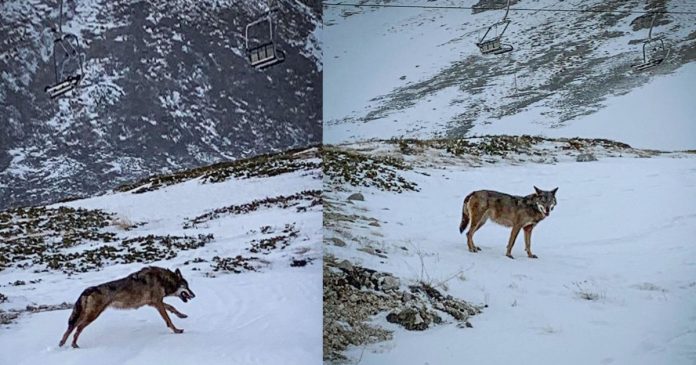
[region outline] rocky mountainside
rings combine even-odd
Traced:
[[[504,17],[506,0],[484,0],[466,3],[450,0],[417,3],[438,8],[328,6],[325,10],[326,125],[332,130],[324,135],[327,143],[396,137],[412,138],[459,137],[467,135],[474,126],[488,123],[532,109],[539,110],[538,123],[544,128],[560,127],[603,108],[608,98],[624,94],[696,60],[696,5],[691,2],[662,0],[592,1],[519,0],[511,2],[510,24],[503,36],[503,43],[513,45],[514,51],[500,55],[482,55],[476,45],[488,27]],[[669,56],[659,67],[636,73],[630,65],[642,62],[642,47],[653,19],[652,12],[657,12],[652,37],[662,37]],[[372,2],[393,6],[414,5],[413,1],[396,0]],[[361,82],[352,82],[358,72]],[[457,9],[466,5],[475,9]]]
[[[56,27],[59,17],[59,2],[52,0],[15,0],[0,2],[0,201],[0,208],[45,203],[77,195],[87,195],[145,176],[317,143],[321,141],[321,8],[315,0],[277,0],[277,42],[286,54],[286,62],[260,72],[247,64],[244,51],[244,31],[246,24],[258,18],[266,9],[266,1],[188,0],[127,1],[123,0],[64,0],[63,31],[77,35],[84,54],[84,77],[80,88],[57,100],[50,100],[43,88],[54,82],[51,27]],[[256,39],[264,36],[262,27],[250,35]]]

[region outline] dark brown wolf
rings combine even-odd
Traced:
[[[489,218],[500,225],[513,228],[507,246],[506,256],[513,258],[511,251],[520,230],[524,228],[525,236],[525,249],[529,258],[538,258],[531,251],[531,233],[536,224],[548,216],[556,204],[555,194],[559,188],[548,191],[544,191],[534,186],[535,193],[522,197],[489,190],[483,190],[472,192],[464,199],[462,217],[459,228],[461,234],[471,221],[470,229],[467,233],[467,244],[470,252],[476,252],[481,249],[473,243],[473,235]]]
[[[184,303],[196,296],[189,288],[179,269],[174,272],[167,269],[156,267],[146,267],[121,279],[90,287],[84,290],[76,302],[68,322],[68,327],[58,346],[63,346],[71,332],[75,330],[71,347],[78,348],[77,341],[80,334],[84,328],[92,322],[108,307],[112,307],[120,309],[133,309],[148,305],[157,309],[169,328],[176,333],[180,333],[184,331],[176,328],[166,312],[166,309],[180,318],[188,317],[172,306],[163,302],[164,297],[171,296],[178,296]]]

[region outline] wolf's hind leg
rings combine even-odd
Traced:
[[[524,227],[525,236],[524,234],[525,242],[525,249],[529,258],[538,258],[538,256],[531,253],[531,236],[532,230],[534,226],[533,225],[529,225]]]
[[[170,328],[173,332],[178,334],[183,332],[183,330],[181,329],[176,328],[174,324],[172,322],[165,309],[164,303],[161,302],[157,303],[150,304],[157,309],[161,316],[164,320],[168,328]]]
[[[67,340],[67,339],[72,332],[75,328],[75,326],[73,325],[69,325],[62,338],[59,343],[59,347],[62,347],[65,343]]]
[[[180,312],[174,307],[173,306],[166,303],[163,303],[165,309],[174,314],[178,317],[181,318],[186,318],[189,317],[185,314]]]
[[[514,258],[511,253],[511,251],[514,245],[516,239],[518,235],[521,228],[521,227],[517,226],[513,226],[509,240],[507,247],[506,254],[506,256],[510,258]]]
[[[89,311],[86,311],[84,317],[77,323],[75,333],[73,339],[72,344],[71,344],[73,348],[79,348],[77,342],[80,335],[84,328],[94,321],[103,311],[107,307],[103,306],[103,307]]]
[[[472,212],[471,216],[471,222],[469,230],[467,233],[467,244],[470,252],[477,252],[481,250],[481,248],[475,245],[473,240],[473,236],[477,230],[483,226],[487,220],[486,214],[476,213]]]

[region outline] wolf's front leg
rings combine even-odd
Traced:
[[[174,307],[173,306],[163,302],[165,309],[174,314],[178,317],[183,319],[189,317],[185,314],[180,312]]]
[[[170,318],[166,312],[165,308],[164,303],[160,302],[161,303],[156,303],[152,304],[158,311],[164,320],[166,324],[173,332],[178,334],[183,332],[183,330],[175,327]]]
[[[533,225],[529,225],[525,227],[524,226],[525,238],[525,249],[527,253],[529,258],[538,258],[538,256],[531,253],[531,236],[532,230],[534,226]]]
[[[513,226],[509,240],[508,244],[506,248],[506,256],[510,258],[514,258],[511,253],[513,247],[516,239],[519,233],[521,227],[517,226]]]

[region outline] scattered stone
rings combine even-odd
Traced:
[[[366,247],[361,247],[356,250],[360,251],[376,256],[383,258],[388,258],[388,256],[382,253],[382,251],[369,246],[364,246]]]
[[[217,256],[213,257],[211,266],[214,273],[220,271],[225,272],[230,272],[238,274],[247,271],[257,271],[265,262],[256,257],[244,257],[239,255],[235,257],[222,257]],[[210,272],[208,276],[214,276]]]
[[[0,310],[0,324],[4,325],[9,324],[17,318],[20,314],[20,312],[7,312]]]
[[[310,258],[306,258],[300,259],[293,258],[290,265],[292,267],[303,267],[312,262],[314,260]]]
[[[335,266],[342,270],[346,272],[349,272],[353,270],[353,265],[348,260],[344,260],[339,263]]]
[[[392,332],[371,323],[374,316],[387,311],[387,321],[398,324],[408,330],[425,330],[436,324],[442,323],[443,319],[439,313],[453,313],[452,317],[465,327],[469,316],[480,312],[481,308],[442,294],[434,288],[424,284],[410,286],[408,291],[400,290],[400,280],[391,274],[361,267],[351,263],[347,260],[338,261],[330,255],[324,258],[324,325],[323,329],[324,343],[324,360],[329,361],[345,361],[346,357],[342,353],[350,346],[358,346],[392,339]]]
[[[290,224],[286,224],[280,235],[277,236],[259,239],[260,240],[255,239],[251,241],[251,247],[246,249],[253,253],[260,253],[266,255],[277,249],[282,250],[289,246],[292,241],[299,236],[299,230],[295,227],[295,223]]]
[[[372,156],[367,156],[358,152],[346,151],[338,148],[324,147],[322,151],[323,165],[323,171],[330,181],[330,185],[347,183],[355,187],[375,187],[383,191],[390,191],[400,193],[406,191],[418,191],[417,184],[408,180],[401,175],[401,171],[412,170],[411,166],[404,163],[403,158]]]
[[[136,194],[152,191],[183,182],[198,178],[205,183],[218,183],[233,178],[245,179],[257,177],[270,177],[296,171],[308,171],[321,169],[321,163],[314,159],[319,156],[317,148],[300,148],[279,153],[260,155],[250,158],[228,162],[224,162],[165,175],[153,176],[134,183],[120,186],[116,190],[122,192],[129,192]]]
[[[357,192],[359,193],[354,193],[350,195],[347,199],[347,200],[352,201],[364,201],[365,199],[362,193]]]
[[[9,324],[17,318],[24,313],[39,313],[43,312],[59,310],[72,309],[74,304],[64,302],[56,305],[40,305],[36,306],[32,305],[27,305],[26,308],[18,310],[16,309],[11,309],[7,311],[0,310],[0,324]]]
[[[422,331],[428,328],[431,323],[441,323],[442,319],[435,313],[424,308],[419,308],[407,307],[402,309],[389,313],[386,318],[388,322],[398,324],[408,330],[415,331]]]
[[[597,158],[591,153],[581,153],[583,154],[579,154],[576,159],[577,162],[584,162],[597,161]]]
[[[334,246],[343,247],[347,246],[346,245],[345,241],[342,240],[336,237],[333,237],[328,239]]]
[[[393,276],[389,275],[388,275],[379,279],[379,288],[384,291],[395,290],[399,289],[400,285],[400,283],[399,279]]]
[[[195,228],[204,223],[227,216],[245,214],[264,208],[269,208],[278,207],[284,209],[295,207],[297,212],[306,212],[309,208],[322,205],[321,190],[308,190],[302,191],[292,195],[286,196],[281,195],[257,200],[247,203],[239,205],[234,205],[212,210],[206,213],[193,218],[187,218],[183,226],[184,229],[190,229]],[[269,228],[262,227],[262,233],[266,233],[265,230]]]

